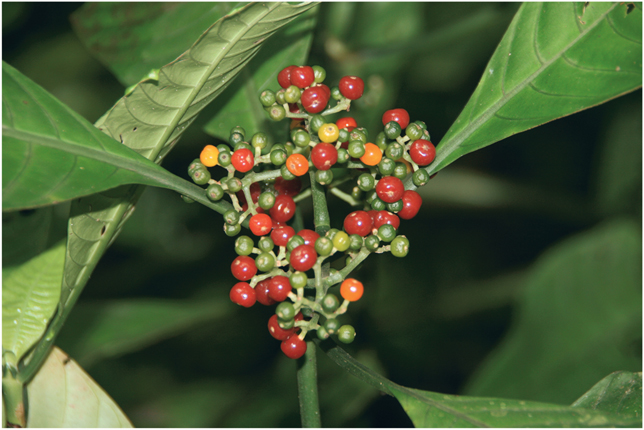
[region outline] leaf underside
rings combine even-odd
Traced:
[[[438,171],[462,156],[513,135],[553,120],[605,102],[642,86],[642,15],[641,4],[637,4],[629,14],[625,4],[592,2],[588,3],[548,3],[526,2],[520,8],[488,64],[476,89],[462,112],[438,145],[436,159],[427,169],[430,174]]]

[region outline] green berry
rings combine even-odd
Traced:
[[[357,129],[357,128],[352,130],[349,136],[350,141],[356,140],[360,141],[364,144],[365,143],[367,143],[367,136],[364,131],[364,129]]]
[[[406,136],[412,141],[413,141],[417,140],[421,138],[423,134],[423,129],[419,124],[415,123],[410,123],[407,127],[405,131]]]
[[[346,128],[339,130],[339,133],[337,141],[342,142],[348,141],[349,137],[349,133],[350,134]]]
[[[286,116],[286,112],[282,105],[274,105],[265,109],[267,110],[270,119],[274,121],[279,121],[283,120]]]
[[[387,146],[388,146],[389,142],[384,132],[385,131],[381,132],[377,135],[374,143],[382,150],[386,150]]]
[[[284,330],[288,330],[294,327],[295,323],[294,319],[284,320],[278,318],[277,322],[279,327]]]
[[[329,334],[323,326],[319,326],[317,329],[317,336],[320,340],[324,340],[329,338],[330,335]]]
[[[393,172],[393,176],[402,179],[406,178],[407,174],[407,166],[406,164],[401,162],[397,162]]]
[[[274,206],[275,200],[276,199],[275,195],[269,192],[264,192],[262,193],[261,193],[258,199],[258,203],[261,208],[265,210],[269,210],[270,209]]]
[[[239,214],[236,210],[232,209],[226,212],[225,212],[223,216],[226,224],[232,225],[236,225],[239,224],[240,215]]]
[[[209,200],[213,201],[214,202],[218,201],[222,199],[225,193],[223,189],[220,185],[215,183],[208,186],[206,190],[206,194]]]
[[[188,172],[191,177],[192,177],[193,172],[197,170],[198,169],[203,169],[207,168],[201,163],[199,157],[191,162],[188,168]]]
[[[316,241],[314,247],[319,256],[327,256],[331,254],[334,245],[332,241],[326,237],[319,237]]]
[[[314,82],[317,83],[321,83],[325,80],[326,76],[326,72],[325,69],[320,66],[314,65],[316,66],[312,66],[312,67],[314,74]]]
[[[261,93],[259,98],[261,103],[264,107],[268,107],[274,104],[276,101],[275,93],[271,90],[267,89]]]
[[[332,87],[331,90],[331,96],[333,99],[338,101],[342,99],[343,97],[338,87]]]
[[[350,325],[344,325],[337,329],[338,340],[346,344],[351,344],[354,340],[356,335],[354,327]]]
[[[332,170],[328,169],[330,170],[320,170],[316,171],[315,176],[315,181],[322,185],[326,185],[330,184],[333,180],[333,174]]]
[[[285,163],[287,158],[287,154],[285,150],[281,148],[276,148],[274,146],[270,153],[270,159],[272,164],[276,166],[280,166],[284,164]]]
[[[255,260],[255,264],[258,269],[263,272],[267,272],[273,269],[275,265],[275,257],[267,252],[263,252],[257,256]]]
[[[400,125],[395,121],[390,121],[385,125],[384,132],[387,138],[390,139],[395,139],[400,136],[401,130],[402,132]]]
[[[415,172],[414,172],[412,176],[412,180],[415,186],[419,187],[424,185],[429,181],[430,177],[430,176],[426,170],[421,168]]]
[[[396,162],[390,158],[384,157],[378,165],[378,169],[380,173],[384,176],[390,176],[394,171],[396,166]]]
[[[321,305],[324,311],[328,313],[332,313],[336,311],[340,305],[339,299],[334,294],[328,293],[330,294],[325,295],[322,301]]]
[[[285,99],[285,89],[280,89],[275,93],[276,99],[277,104],[282,105],[283,105],[286,103],[287,103]]]
[[[294,129],[291,133],[291,138],[293,142],[297,147],[304,148],[308,146],[311,140],[309,133],[302,129]]]
[[[371,206],[373,210],[377,210],[378,211],[383,210],[387,207],[385,202],[380,199],[381,198],[375,197],[370,203]]]
[[[428,130],[427,129],[427,126],[425,122],[418,120],[413,123],[416,124],[424,131]]]
[[[305,241],[303,237],[296,234],[292,237],[291,237],[287,243],[287,249],[290,253],[291,252],[297,247],[305,244]]]
[[[251,140],[251,144],[253,148],[258,148],[258,147],[262,149],[266,147],[268,145],[269,141],[267,134],[262,132],[258,132],[253,135]]]
[[[350,157],[349,156],[348,151],[344,148],[339,148],[338,151],[338,163],[342,164],[347,163]]]
[[[373,252],[377,250],[380,244],[380,239],[375,235],[371,235],[365,238],[365,247],[371,252]]]
[[[377,235],[384,242],[390,243],[396,236],[396,230],[392,225],[388,224],[383,224],[383,225],[379,227]]]
[[[230,151],[220,151],[219,155],[218,156],[218,162],[223,168],[228,167],[231,163],[231,157],[232,155]]]
[[[255,152],[254,149],[249,143],[245,142],[238,142],[238,143],[234,145],[233,150],[236,151],[240,149],[247,149],[254,153]]]
[[[284,320],[290,320],[294,318],[296,314],[295,309],[292,303],[284,301],[278,304],[275,311],[279,319]]]
[[[290,275],[289,280],[290,283],[293,288],[298,289],[303,288],[307,285],[308,281],[308,279],[307,275],[303,272],[299,271],[295,271]]]
[[[235,193],[241,191],[243,186],[242,182],[239,178],[235,177],[231,177],[226,180],[226,184],[230,192]]]
[[[269,252],[273,250],[274,247],[274,243],[272,239],[268,236],[264,236],[259,239],[258,243],[258,247],[261,251],[265,252]]]
[[[404,146],[399,143],[395,141],[388,145],[386,150],[385,151],[385,155],[389,158],[395,161],[396,160],[400,159],[404,154],[405,150]]]
[[[354,158],[359,158],[363,156],[365,152],[365,147],[364,142],[358,140],[354,140],[349,142],[349,145],[347,150],[349,155]]]
[[[312,132],[317,133],[322,126],[327,123],[327,120],[322,115],[316,114],[311,117],[310,122],[310,127]]]
[[[205,168],[198,168],[193,171],[191,176],[194,183],[198,185],[203,185],[207,183],[211,178],[210,172],[204,167]]]
[[[396,213],[402,210],[404,206],[402,199],[392,203],[385,203],[388,211]]]
[[[296,178],[296,176],[288,170],[288,169],[285,163],[284,165],[282,165],[280,169],[280,173],[283,179],[288,180],[292,180]]]
[[[362,237],[360,235],[356,234],[352,234],[351,236],[350,234],[350,243],[349,248],[354,251],[358,251],[362,248],[364,241]]]
[[[358,177],[357,182],[358,187],[362,190],[366,192],[371,190],[373,189],[375,185],[375,180],[374,178],[371,174],[367,173],[363,173]]]
[[[300,99],[301,95],[301,91],[297,86],[293,85],[290,85],[286,90],[284,94],[284,98],[287,103],[297,103]]]
[[[225,144],[219,144],[218,146],[217,144],[217,148],[221,154],[221,152],[229,152],[231,151],[230,146],[229,146]]]
[[[233,237],[239,234],[241,230],[241,224],[237,224],[233,225],[225,223],[224,226],[224,231],[227,236],[232,237]]]
[[[329,318],[331,319],[327,319],[323,325],[327,332],[331,335],[335,334],[336,332],[340,327],[341,326],[339,321],[338,320],[334,318]]]
[[[400,258],[404,257],[408,254],[409,250],[409,240],[404,236],[398,236],[394,238],[390,245],[390,250],[392,255]]]
[[[352,188],[351,195],[352,198],[357,201],[361,201],[363,198],[363,191],[357,186],[356,186]]]
[[[231,146],[233,147],[239,143],[244,141],[244,135],[238,132],[233,132],[229,137],[228,141]]]
[[[237,133],[241,134],[242,136],[242,140],[245,138],[246,134],[246,132],[244,128],[240,126],[236,126],[231,129],[230,134]]]
[[[346,232],[342,231],[338,231],[334,236],[332,240],[334,246],[338,251],[343,252],[349,248],[350,244],[350,240],[349,236]]]
[[[335,228],[332,228],[326,233],[326,237],[330,239],[332,241],[340,230]]]

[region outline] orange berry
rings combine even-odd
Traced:
[[[211,145],[206,145],[202,151],[200,155],[200,160],[203,165],[207,167],[215,167],[218,163],[219,150],[215,146]]]
[[[376,145],[372,143],[365,143],[365,153],[360,159],[363,163],[369,166],[375,166],[381,162],[382,156],[382,150]]]
[[[353,302],[358,300],[362,297],[364,290],[363,284],[359,281],[352,278],[348,278],[343,281],[340,288],[340,292],[342,297],[346,300]]]
[[[286,166],[289,171],[296,176],[302,176],[308,172],[309,166],[307,158],[301,154],[291,154],[286,161]]]

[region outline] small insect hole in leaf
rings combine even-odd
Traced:
[[[626,3],[626,15],[630,14],[635,8],[635,7],[634,3]]]
[[[132,131],[135,132],[137,131],[137,127],[134,127]]]
[[[106,230],[106,226],[103,226],[101,230],[101,236],[105,234]]]

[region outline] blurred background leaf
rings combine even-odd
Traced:
[[[399,384],[425,390],[459,395],[477,368],[507,333],[534,260],[562,239],[584,231],[619,214],[641,225],[641,90],[598,107],[553,122],[462,157],[420,189],[425,204],[417,217],[402,224],[401,233],[412,237],[410,254],[404,260],[381,254],[368,259],[354,275],[365,283],[365,295],[342,320],[357,327],[357,340],[346,348],[351,354]],[[112,359],[95,361],[87,370],[116,401],[138,427],[210,426],[300,426],[293,362],[285,358],[265,328],[273,309],[261,306],[248,310],[229,305],[228,291],[235,281],[230,272],[234,240],[223,235],[221,216],[198,204],[187,205],[175,194],[165,190],[147,189],[125,227],[92,276],[78,304],[146,299],[215,301],[232,307],[234,313]],[[360,74],[368,86],[365,94],[350,114],[376,134],[383,110],[404,106],[413,118],[427,122],[433,140],[438,142],[467,103],[519,3],[322,3],[307,64],[324,66],[331,86],[346,74]],[[3,27],[3,58],[92,122],[123,95],[124,86],[85,49],[73,34],[67,17],[82,5],[31,3],[19,7],[5,1],[2,9],[19,8],[12,25]],[[356,379],[354,388],[342,390],[353,379],[320,353],[319,360],[323,425],[342,427],[412,427],[412,423],[394,397],[381,395]],[[187,166],[213,138],[202,130],[218,109],[204,110],[164,162],[164,167],[188,180]],[[64,205],[55,206],[50,241],[65,237]],[[349,206],[330,196],[332,227],[340,227]],[[88,315],[80,315],[73,326],[92,323]],[[609,372],[576,389],[577,396]],[[402,32],[389,31],[393,15]],[[599,188],[610,203],[598,205]],[[615,189],[607,183],[625,179],[631,178]],[[254,421],[247,410],[262,411]],[[378,32],[379,44],[369,41]],[[268,88],[279,88],[274,80]]]

